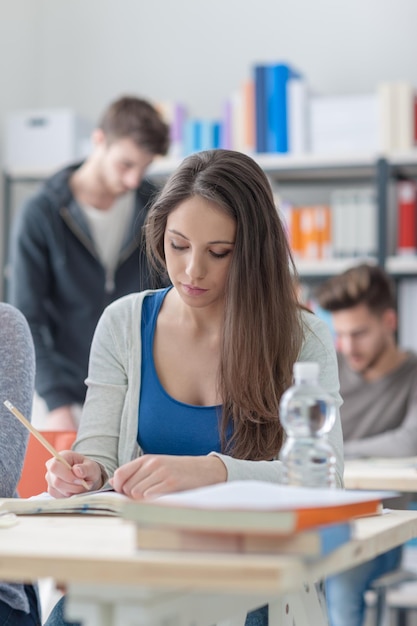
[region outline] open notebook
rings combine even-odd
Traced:
[[[58,499],[51,496],[46,492],[27,498],[0,498],[0,515],[7,511],[18,515],[53,514],[57,513],[80,514],[121,515],[124,505],[131,500],[127,496],[117,493],[112,488],[104,488],[98,491],[87,492],[67,498]]]

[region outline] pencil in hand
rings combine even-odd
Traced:
[[[68,462],[50,443],[23,415],[10,401],[6,400],[4,404],[9,411],[29,430],[32,434],[50,453],[54,457],[65,465],[69,469],[72,471],[72,467]],[[89,486],[85,480],[81,480],[82,485],[88,490],[90,490]]]

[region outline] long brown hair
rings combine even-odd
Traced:
[[[180,203],[193,196],[200,196],[215,203],[236,221],[236,237],[225,294],[224,324],[222,333],[219,378],[219,387],[222,399],[221,433],[224,451],[237,458],[257,460],[274,458],[281,447],[283,432],[279,419],[279,402],[282,394],[292,381],[292,368],[301,347],[303,332],[294,279],[295,269],[284,228],[275,206],[269,181],[263,171],[253,159],[241,153],[227,150],[214,150],[197,153],[186,158],[166,183],[149,212],[145,229],[147,250],[151,263],[161,271],[165,271],[164,235],[168,216]],[[233,437],[226,443],[226,431],[231,419],[233,426]]]

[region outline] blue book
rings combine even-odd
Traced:
[[[232,134],[232,109],[231,100],[227,99],[224,103],[223,107],[223,111],[221,125],[219,133],[219,147],[225,149],[233,149]]]
[[[210,120],[201,120],[201,135],[200,150],[209,150],[214,149],[219,147],[219,141],[220,123],[216,121]]]
[[[322,526],[317,528],[318,538],[317,543],[316,556],[321,555],[326,555],[328,554],[340,546],[348,542],[352,537],[352,526],[348,521],[334,524]],[[309,533],[313,535],[314,530]]]
[[[194,119],[189,119],[185,121],[184,128],[184,144],[183,148],[184,152],[184,156],[186,156],[201,150],[201,129],[202,125],[200,120]]]
[[[254,83],[255,105],[255,146],[256,152],[260,153],[267,152],[267,101],[266,97],[267,93],[266,88],[267,84],[266,81],[267,79],[268,65],[254,65]]]
[[[213,122],[213,149],[217,149],[221,147],[221,126],[222,126],[220,121],[217,121]]]
[[[267,105],[266,128],[266,146],[268,152],[286,153],[289,151],[288,100],[287,86],[289,79],[300,75],[287,64],[283,63],[268,66],[266,73],[266,101]]]

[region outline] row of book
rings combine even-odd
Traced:
[[[321,95],[314,93],[304,75],[288,63],[253,64],[248,78],[226,98],[223,107],[216,119],[206,119],[189,115],[184,103],[162,102],[157,105],[171,127],[171,156],[180,157],[200,150],[223,147],[250,153],[313,154],[336,155],[340,154],[383,153],[407,152],[415,146],[417,141],[417,100],[414,86],[404,81],[381,82],[373,92],[361,94],[335,95]]]
[[[378,243],[378,210],[375,190],[367,187],[336,188],[331,192],[329,204],[297,205],[281,197],[277,192],[275,196],[276,204],[285,222],[290,244],[295,260],[326,260],[337,258],[373,257],[377,255]],[[388,247],[389,254],[417,258],[417,183],[411,180],[399,180],[396,185],[391,211]]]
[[[375,194],[371,188],[342,188],[331,191],[330,204],[299,206],[276,197],[276,203],[286,225],[289,241],[295,260],[326,260],[334,258],[366,257],[375,255],[377,251],[377,208]]]

